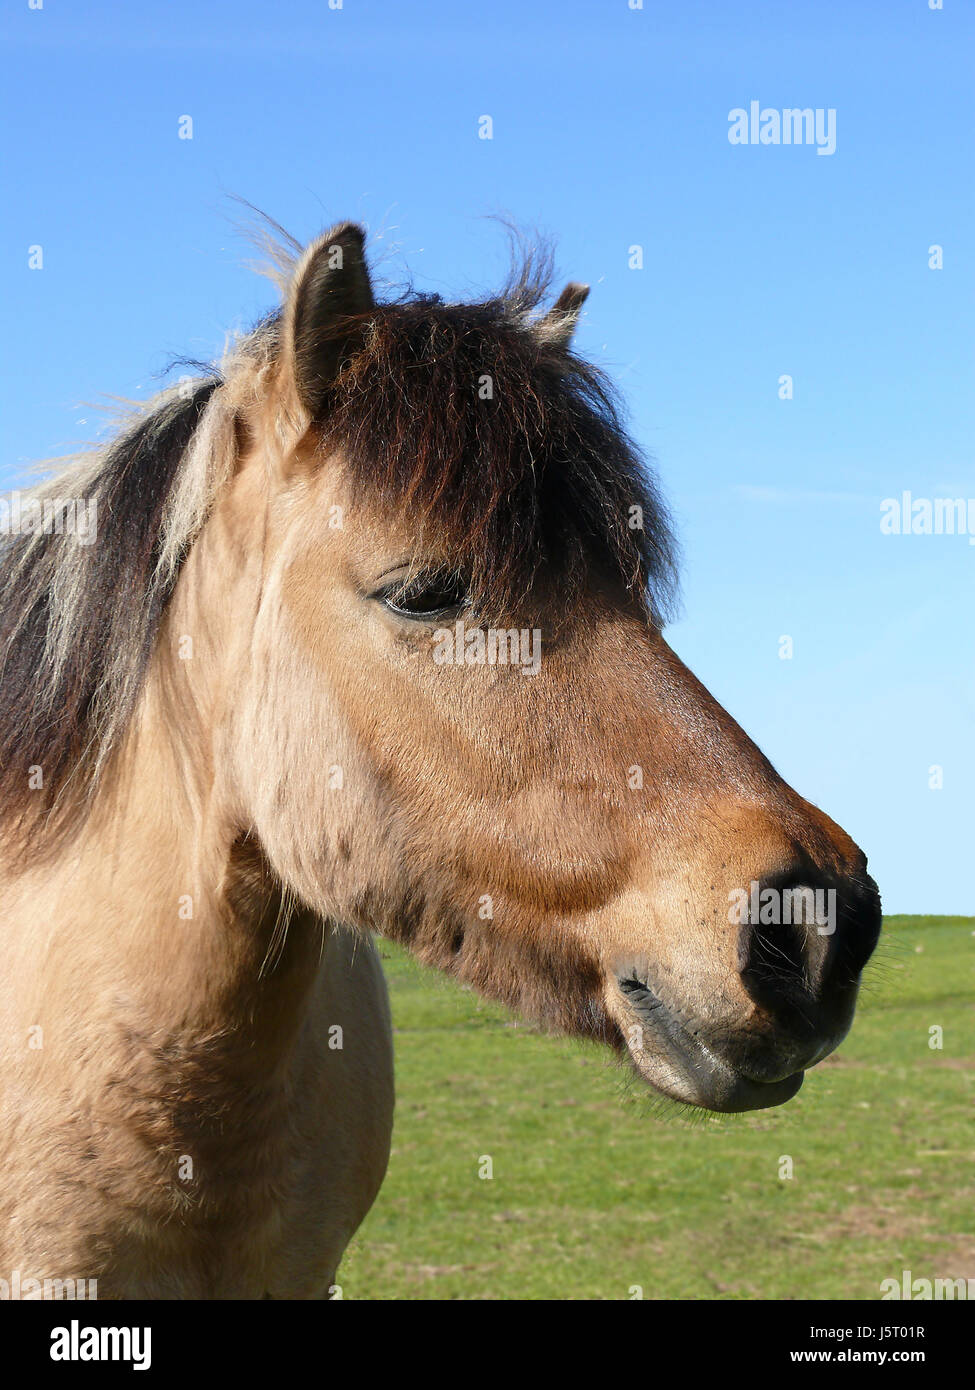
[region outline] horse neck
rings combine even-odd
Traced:
[[[266,1071],[285,1062],[303,1021],[321,952],[324,925],[303,913],[288,925],[282,893],[235,800],[225,730],[247,645],[248,619],[260,587],[260,559],[251,560],[221,508],[190,553],[160,631],[126,746],[99,794],[87,824],[56,860],[10,884],[4,914],[21,926],[26,970],[37,922],[48,924],[49,950],[35,957],[32,973],[38,1007],[53,988],[73,991],[78,1018],[101,1014],[115,999],[115,1024],[133,1034],[146,1030],[187,1050],[217,1038],[239,1040],[236,1055],[228,1043],[221,1056],[227,1069]]]

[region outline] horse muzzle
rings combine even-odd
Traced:
[[[615,981],[616,1006],[612,1010],[637,1071],[655,1090],[679,1102],[718,1112],[738,1112],[775,1106],[790,1100],[801,1087],[805,1070],[787,1064],[770,1067],[740,1065],[730,1058],[728,1045],[710,1041],[703,1026],[678,1014],[643,980],[624,972]]]

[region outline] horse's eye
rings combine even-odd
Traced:
[[[455,615],[464,609],[468,602],[468,586],[460,575],[422,574],[412,578],[405,584],[394,584],[377,595],[387,609],[398,616],[421,620],[428,620]]]

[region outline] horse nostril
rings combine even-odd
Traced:
[[[852,1002],[860,972],[875,947],[880,927],[880,905],[874,884],[865,875],[853,883],[830,880],[818,873],[782,875],[752,885],[739,933],[738,962],[740,975],[750,996],[774,1016],[787,1015],[800,1032],[815,1027],[818,1014],[828,1015]]]
[[[822,974],[829,943],[822,937],[814,940],[805,927],[787,920],[757,922],[745,921],[741,926],[738,947],[739,972],[751,997],[774,1014],[783,1003],[796,1002],[809,994],[810,988]]]

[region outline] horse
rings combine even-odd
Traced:
[[[878,939],[881,903],[861,850],[827,815],[800,797],[679,659],[662,634],[678,588],[677,541],[654,471],[630,436],[613,384],[571,346],[587,287],[573,282],[551,302],[551,256],[530,248],[497,293],[460,304],[422,293],[376,294],[361,227],[341,222],[307,245],[282,250],[282,306],[230,345],[222,362],[156,394],[104,446],[66,462],[24,495],[0,555],[0,1156],[0,1265],[27,1278],[95,1278],[100,1298],[331,1298],[345,1246],[374,1202],[388,1166],[394,1099],[391,1023],[376,934],[546,1029],[603,1043],[654,1092],[716,1113],[783,1104],[850,1029],[861,973]],[[522,661],[524,633],[540,643],[538,660]],[[790,911],[813,898],[830,912]]]

